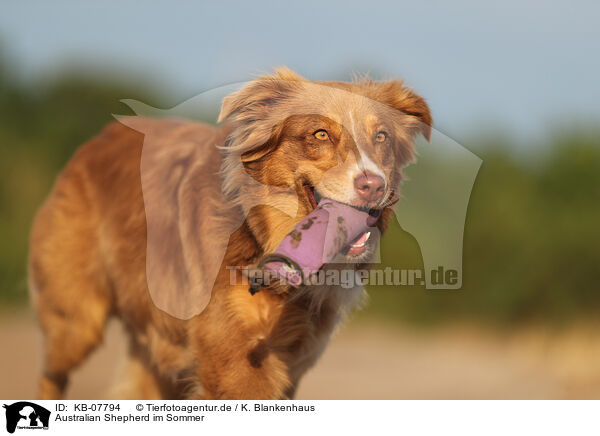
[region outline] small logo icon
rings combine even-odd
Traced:
[[[50,416],[51,412],[45,408],[34,403],[25,401],[21,401],[8,405],[2,405],[6,410],[6,428],[9,433],[14,433],[15,429],[48,429]]]

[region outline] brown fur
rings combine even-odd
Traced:
[[[140,165],[144,135],[115,121],[78,150],[58,179],[51,194],[38,213],[31,235],[30,266],[31,293],[45,337],[44,367],[39,394],[42,399],[61,398],[70,372],[101,342],[105,323],[111,315],[120,318],[129,334],[131,367],[128,398],[291,399],[304,372],[316,362],[341,316],[360,300],[361,289],[350,290],[329,286],[299,291],[275,288],[251,295],[246,284],[230,285],[228,265],[250,265],[277,246],[287,232],[312,209],[302,185],[316,186],[323,195],[363,207],[386,207],[382,204],[363,204],[352,198],[352,187],[347,184],[349,170],[363,167],[362,152],[385,173],[387,200],[401,182],[401,168],[412,159],[412,139],[417,132],[429,137],[431,118],[425,101],[398,82],[310,82],[283,68],[274,75],[260,78],[224,100],[220,119],[228,122],[217,128],[196,123],[170,120],[135,119],[136,126],[159,140],[153,158],[170,162],[164,173],[150,174],[153,187],[142,195]],[[203,262],[209,263],[214,244],[229,244],[205,310],[188,320],[178,319],[157,308],[149,295],[146,259],[148,203],[159,189],[172,191],[177,199],[176,211],[167,207],[160,211],[165,241],[158,247],[165,262],[165,287],[184,270],[201,281]],[[384,127],[389,134],[385,144],[373,144],[371,136]],[[230,238],[227,217],[246,219]],[[318,129],[327,129],[331,141],[323,143],[311,134]],[[379,226],[384,229],[390,213],[387,207]],[[193,261],[190,265],[180,256],[183,249]],[[180,231],[182,240],[169,234]],[[257,184],[247,183],[248,174]],[[275,194],[269,187],[280,188]]]

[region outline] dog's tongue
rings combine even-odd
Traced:
[[[290,284],[297,287],[312,274],[320,270],[322,266],[332,262],[338,254],[346,250],[347,254],[358,255],[364,252],[366,248],[366,243],[370,235],[367,229],[375,224],[379,216],[355,208],[329,199],[322,199],[314,210],[295,226],[293,230],[287,235],[276,250],[262,259],[259,266],[264,266],[265,270],[285,279]]]

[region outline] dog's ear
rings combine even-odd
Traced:
[[[243,162],[249,162],[259,159],[269,153],[278,142],[276,137],[280,131],[281,122],[285,119],[285,110],[275,108],[282,105],[299,91],[306,80],[289,69],[282,67],[275,70],[273,75],[259,77],[248,84],[240,90],[228,96],[224,99],[218,121],[230,120],[236,126],[225,142],[225,146],[233,159],[236,155]]]
[[[431,137],[431,133],[433,121],[429,107],[424,98],[415,93],[408,87],[403,85],[403,82],[398,80],[390,80],[392,81],[378,82],[378,91],[379,96],[378,100],[409,116],[414,117],[414,121],[411,127],[416,134],[421,134],[429,141]]]
[[[275,69],[273,75],[262,76],[252,81],[240,90],[224,98],[218,120],[219,123],[229,118],[239,121],[247,121],[264,119],[275,106],[285,100],[291,97],[306,79],[286,67],[280,67]]]

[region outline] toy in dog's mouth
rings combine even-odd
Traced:
[[[306,283],[309,278],[320,270],[324,265],[335,262],[344,262],[344,257],[358,256],[366,251],[366,246],[371,234],[369,228],[374,226],[379,218],[381,210],[367,211],[326,198],[321,198],[310,186],[307,193],[315,206],[313,211],[297,224],[292,231],[288,233],[275,251],[264,256],[258,264],[258,268],[265,273],[275,276],[293,287],[298,287]],[[263,273],[260,280],[252,279],[250,289],[252,295],[270,280]]]
[[[359,256],[366,251],[366,245],[372,232],[366,231],[359,235],[352,241],[347,244],[341,251],[341,253],[351,256]],[[311,207],[311,212],[315,210],[318,204],[323,198],[313,186],[309,184],[304,184],[303,187],[305,194]],[[350,206],[356,209],[360,210],[364,212],[368,212],[372,215],[377,212],[364,208],[354,206]]]

